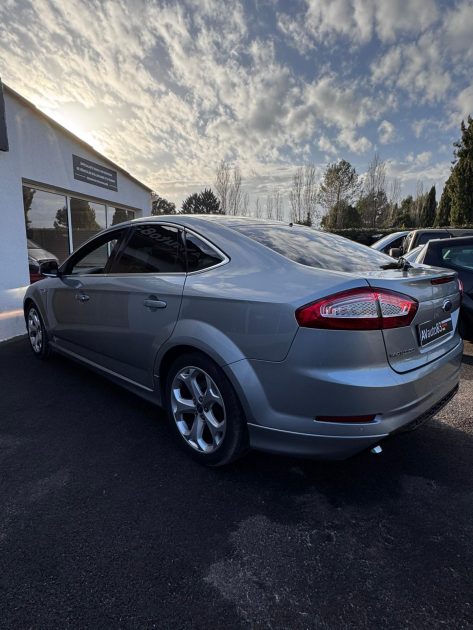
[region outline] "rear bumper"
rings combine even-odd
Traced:
[[[296,433],[249,424],[250,442],[252,448],[263,451],[303,457],[332,460],[345,459],[379,443],[382,439],[399,432],[408,431],[416,429],[438,413],[442,408],[448,404],[458,391],[458,384],[447,395],[418,417],[395,430],[390,434],[380,434],[376,436],[333,436]]]
[[[404,374],[398,374],[386,365],[361,370],[327,369],[322,367],[292,366],[287,361],[276,363],[251,360],[245,360],[226,366],[227,373],[237,390],[246,412],[251,447],[264,451],[324,459],[344,459],[376,444],[381,440],[415,422],[420,418],[424,421],[436,413],[454,394],[458,385],[463,347],[461,340],[454,348],[439,359],[423,367]],[[376,414],[374,422],[359,424],[321,422],[316,420],[317,415],[359,415]]]

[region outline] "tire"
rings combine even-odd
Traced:
[[[39,359],[44,360],[50,357],[52,353],[47,336],[43,321],[38,309],[35,304],[30,304],[27,309],[26,314],[26,323],[30,347],[34,355]]]
[[[225,374],[210,358],[200,352],[189,352],[177,358],[171,365],[167,375],[165,387],[165,405],[170,424],[181,446],[195,459],[205,465],[214,467],[226,465],[242,456],[248,449],[248,436],[246,420],[242,408],[235,391]]]

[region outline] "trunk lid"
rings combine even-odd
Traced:
[[[448,270],[431,267],[411,267],[406,270],[396,269],[373,271],[363,275],[372,288],[386,289],[407,295],[418,301],[418,310],[410,326],[382,330],[388,363],[396,372],[403,373],[420,367],[438,358],[458,344],[457,327],[460,299],[456,273]],[[434,340],[424,339],[424,346],[420,342],[419,325],[430,331],[436,323],[445,322],[446,326],[450,317],[452,330],[446,334]]]

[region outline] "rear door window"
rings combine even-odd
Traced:
[[[357,243],[336,235],[298,226],[270,225],[248,225],[241,224],[231,226],[237,231],[293,261],[307,266],[336,271],[353,272],[360,272],[370,270],[378,270],[382,266],[393,262],[393,259],[369,247]]]

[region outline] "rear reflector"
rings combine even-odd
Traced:
[[[376,418],[376,413],[371,415],[355,416],[317,416],[315,420],[325,422],[350,423],[366,423],[371,422]]]
[[[431,284],[434,285],[438,285],[452,282],[456,279],[452,276],[445,276],[443,277],[435,278],[431,280]]]
[[[295,315],[300,327],[346,330],[377,330],[409,326],[417,312],[418,304],[416,300],[406,295],[385,289],[367,288],[357,288],[335,294],[304,306],[297,309]]]

